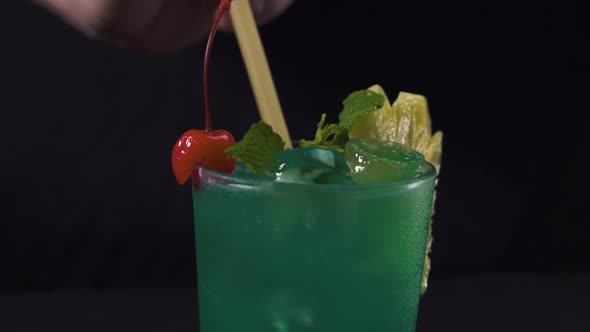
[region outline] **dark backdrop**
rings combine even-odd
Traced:
[[[589,95],[586,62],[588,58],[588,35],[582,26],[583,10],[571,4],[502,5],[492,1],[464,4],[436,1],[375,1],[361,5],[352,1],[299,1],[285,16],[260,30],[293,137],[311,137],[321,111],[335,119],[348,92],[379,82],[393,97],[401,90],[427,95],[435,129],[445,131],[443,163],[435,223],[432,279],[442,279],[466,274],[523,273],[543,274],[589,272],[590,260],[586,252],[589,233],[588,214]],[[171,147],[183,130],[203,125],[201,69],[204,46],[201,42],[180,52],[160,57],[145,56],[86,39],[51,15],[22,0],[2,3],[1,97],[0,102],[0,289],[47,289],[80,287],[191,286],[195,280],[190,188],[176,186],[169,164]],[[217,40],[211,71],[215,127],[227,128],[239,138],[258,115],[234,36],[222,33]]]

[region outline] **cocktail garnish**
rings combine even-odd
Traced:
[[[343,153],[344,151],[343,147],[348,137],[348,131],[337,124],[325,124],[326,115],[325,113],[321,115],[321,118],[318,123],[314,141],[304,140],[300,140],[300,147],[304,148],[307,147],[319,147],[334,150]]]
[[[353,92],[343,101],[344,108],[339,115],[339,125],[343,128],[349,130],[356,121],[357,119],[380,109],[383,107],[385,100],[384,96],[367,89]]]
[[[250,128],[241,141],[226,150],[227,155],[240,160],[253,172],[261,175],[263,171],[269,167],[275,154],[284,149],[285,143],[281,137],[267,124],[260,120],[258,123],[252,124]]]
[[[205,112],[205,129],[201,130],[191,129],[185,132],[177,141],[173,148],[171,160],[174,174],[178,183],[182,185],[189,179],[194,172],[197,165],[201,165],[208,168],[222,172],[229,173],[234,171],[236,160],[227,156],[224,151],[235,144],[235,140],[230,132],[223,130],[213,130],[212,125],[209,95],[209,84],[208,79],[209,63],[213,41],[219,24],[224,14],[230,10],[232,0],[221,0],[219,4],[214,22],[210,32],[205,55],[203,78],[204,84]]]
[[[348,132],[353,124],[360,118],[383,107],[385,99],[381,94],[365,89],[352,92],[343,102],[343,109],[339,115],[339,124],[325,124],[326,114],[322,114],[321,118],[317,125],[317,128],[314,140],[300,140],[300,147],[318,147],[330,149],[343,153],[345,143],[348,138]]]
[[[360,118],[354,123],[349,133],[351,138],[367,138],[399,143],[423,154],[426,160],[434,165],[438,174],[440,171],[443,133],[439,131],[432,135],[431,122],[427,100],[423,95],[401,92],[391,106],[384,91],[380,85],[374,85],[368,89],[384,96],[386,100],[383,107]],[[432,218],[429,227],[429,237],[425,257],[421,290],[422,295],[426,292],[431,265],[429,254],[432,246]],[[432,214],[434,214],[434,207],[435,195],[433,202]]]

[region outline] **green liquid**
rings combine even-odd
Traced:
[[[201,178],[200,188],[193,192],[194,217],[196,238],[200,324],[202,332],[290,332],[311,331],[332,332],[385,331],[406,332],[415,331],[422,271],[431,212],[435,172],[433,168],[426,176],[411,181],[381,185],[350,186],[285,184],[238,179],[203,170],[210,178]]]

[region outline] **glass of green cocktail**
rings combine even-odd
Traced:
[[[200,319],[201,332],[318,331],[326,332],[379,331],[412,332],[415,328],[436,172],[433,166],[428,163],[420,177],[380,184],[350,185],[303,183],[283,183],[254,178],[239,166],[235,174],[228,175],[200,168],[200,187],[193,192]]]

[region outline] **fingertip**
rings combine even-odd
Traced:
[[[228,32],[233,32],[234,30],[232,21],[230,16],[229,15],[225,15],[220,22],[219,27],[220,30]]]
[[[285,12],[294,2],[294,0],[238,0],[241,1],[250,1],[250,3],[254,17],[258,25],[265,25]],[[228,32],[233,32],[234,30],[230,15],[225,15],[222,19],[219,25],[220,30]]]
[[[252,6],[256,20],[259,25],[263,25],[271,21],[281,15],[293,4],[294,0],[251,0]]]

